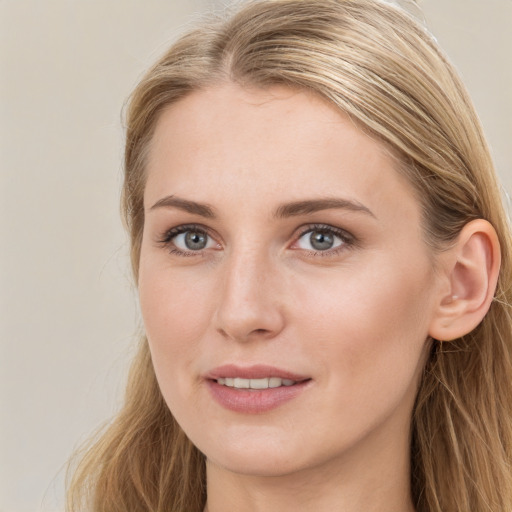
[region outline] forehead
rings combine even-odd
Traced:
[[[369,202],[377,207],[399,195],[409,198],[403,205],[417,213],[418,207],[412,187],[397,170],[399,164],[385,146],[365,133],[347,116],[315,94],[282,87],[263,89],[246,89],[233,84],[225,84],[217,87],[195,92],[169,107],[159,119],[151,145],[147,170],[146,202],[155,201],[165,194],[192,195],[194,200],[210,203],[229,195],[238,197],[240,206],[282,200],[300,200],[307,196],[321,196],[342,195],[364,203]]]

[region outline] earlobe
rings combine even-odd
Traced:
[[[455,339],[467,334],[477,327],[488,311],[494,296],[501,262],[500,246],[496,232],[490,223],[482,219],[478,219],[467,224],[463,229],[457,239],[456,244],[443,255],[443,272],[448,280],[448,285],[440,296],[435,314],[432,320],[429,335],[435,339],[447,341]]]

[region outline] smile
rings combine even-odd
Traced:
[[[260,365],[244,366],[228,364],[215,368],[203,376],[206,386],[215,402],[225,409],[242,414],[261,414],[279,408],[290,401],[295,400],[313,385],[313,379],[309,376],[266,365]]]
[[[291,386],[297,383],[297,381],[275,377],[252,379],[242,378],[238,377],[232,378],[227,377],[225,378],[218,378],[217,383],[224,386],[237,389],[243,389],[260,390],[272,388],[278,388],[282,386]]]

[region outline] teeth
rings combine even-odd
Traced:
[[[218,384],[219,384],[238,389],[253,389],[258,390],[272,388],[276,388],[282,386],[291,386],[297,383],[296,381],[274,377],[255,379],[233,378],[221,378],[217,379]]]
[[[250,387],[250,381],[249,379],[235,378],[234,381],[234,387],[240,389],[249,389]]]
[[[273,388],[280,387],[282,384],[282,379],[274,377],[270,378],[269,377],[269,382],[268,386],[269,388]]]

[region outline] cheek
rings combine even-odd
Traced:
[[[139,295],[142,316],[156,376],[164,398],[169,408],[177,418],[187,418],[195,408],[191,407],[195,399],[198,382],[189,378],[195,374],[197,361],[201,356],[201,340],[209,324],[208,291],[205,280],[196,278],[191,274],[173,272],[167,264],[162,265],[154,261],[141,259],[139,279]]]
[[[361,265],[362,271],[350,269],[333,273],[322,280],[316,277],[304,286],[297,286],[297,301],[304,313],[300,329],[314,340],[321,353],[331,355],[324,361],[326,374],[336,361],[336,372],[330,372],[331,378],[345,380],[355,387],[362,384],[366,385],[372,380],[389,383],[393,386],[394,379],[410,379],[417,370],[428,335],[431,278],[428,267],[391,260],[381,260],[378,264]]]
[[[200,352],[200,341],[210,322],[211,308],[215,301],[210,296],[214,286],[196,271],[175,272],[167,265],[153,260],[141,258],[139,281],[139,298],[144,325],[157,375],[166,372],[165,380],[179,374],[167,370],[179,370],[190,367]]]
[[[147,334],[154,333],[155,341],[161,338],[177,332],[186,337],[193,336],[195,331],[205,322],[200,318],[205,315],[205,305],[211,289],[210,281],[194,269],[187,271],[176,272],[164,261],[142,257],[139,274],[139,296],[142,314]]]

